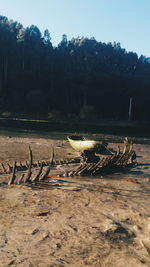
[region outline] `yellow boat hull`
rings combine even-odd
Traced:
[[[69,142],[73,149],[74,148],[76,151],[81,152],[82,152],[86,150],[91,150],[95,148],[99,145],[100,145],[100,142],[99,142],[92,140],[83,140],[85,139],[81,140],[83,139],[79,140],[76,140],[70,137],[68,137],[68,140]]]

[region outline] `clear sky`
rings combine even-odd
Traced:
[[[135,51],[139,56],[142,54],[150,58],[150,0],[0,0],[0,13],[15,21],[21,22],[25,28],[33,24],[39,27],[42,33],[46,28],[49,29],[53,45],[57,45],[61,40],[63,34],[66,34],[69,40],[73,37],[95,37],[96,41],[107,42],[120,42],[122,48],[124,48],[128,51]]]

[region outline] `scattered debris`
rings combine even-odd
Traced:
[[[49,213],[49,211],[42,211],[44,212],[39,212],[34,214],[34,216],[47,216]]]

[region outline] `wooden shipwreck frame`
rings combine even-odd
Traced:
[[[82,152],[80,157],[71,159],[67,159],[59,161],[55,161],[54,149],[52,149],[51,156],[51,160],[47,161],[39,161],[35,163],[33,161],[33,157],[31,148],[29,145],[29,159],[24,164],[15,161],[13,165],[1,163],[0,174],[5,174],[10,175],[8,185],[13,184],[33,184],[45,181],[49,181],[53,177],[49,175],[52,169],[56,168],[58,165],[63,166],[61,165],[69,166],[71,169],[59,174],[59,177],[85,176],[95,176],[100,177],[106,173],[112,173],[112,172],[125,170],[126,168],[133,167],[136,163],[136,154],[133,148],[133,143],[126,138],[124,140],[124,147],[122,153],[119,146],[116,152],[111,152],[105,155],[96,153],[94,150]],[[16,175],[17,171],[19,173]]]

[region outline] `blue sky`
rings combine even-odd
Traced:
[[[120,42],[122,48],[124,48],[128,51],[135,51],[139,56],[142,54],[150,58],[150,0],[0,0],[0,14],[6,16],[10,19],[12,19],[21,23],[26,27],[33,24],[39,27],[39,28],[43,34],[44,29],[48,28],[51,36],[53,45],[57,45],[61,40],[63,34],[66,34],[69,40],[73,37],[95,37],[96,41],[107,42]]]

